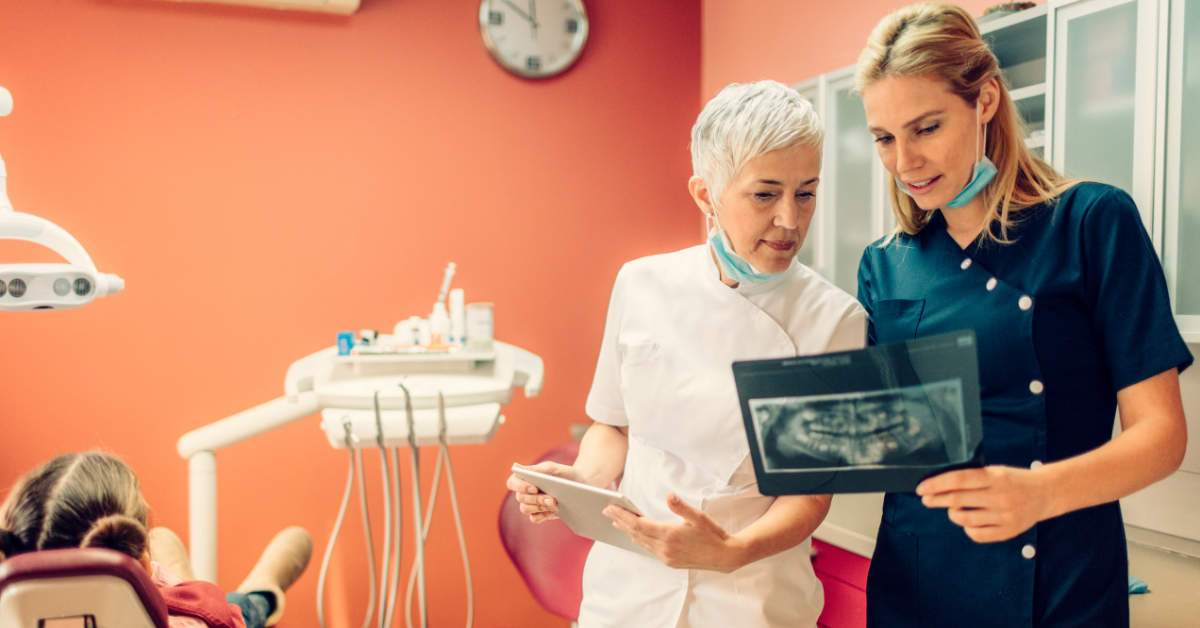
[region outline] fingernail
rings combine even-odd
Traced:
[[[549,498],[544,499],[544,504],[548,506],[552,506],[554,503],[553,499]]]
[[[533,494],[537,493],[538,489],[534,486],[530,486],[527,490],[528,493]]]

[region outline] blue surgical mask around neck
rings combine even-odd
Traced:
[[[984,152],[982,157],[973,167],[972,177],[964,188],[952,199],[943,206],[947,208],[960,208],[965,206],[984,189],[997,173],[996,167],[986,155],[986,123],[983,128],[984,144]],[[909,195],[913,196],[903,183],[896,179],[896,183],[900,190]],[[976,154],[979,154],[979,140],[977,136]],[[979,110],[977,106],[977,129],[978,123]]]
[[[765,273],[760,271],[734,251],[732,246],[713,211],[712,217],[716,223],[715,229],[710,227],[708,241],[716,256],[718,262],[727,277],[741,284],[755,284],[764,283],[776,278],[785,272],[775,273]]]

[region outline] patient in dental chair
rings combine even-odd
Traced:
[[[260,628],[276,624],[284,611],[284,591],[300,576],[310,559],[312,539],[304,529],[295,526],[281,531],[268,545],[259,560],[236,592],[225,594],[213,584],[195,580],[184,545],[174,533],[162,527],[149,530],[146,504],[132,469],[115,455],[95,451],[60,455],[28,473],[17,482],[0,508],[0,559],[32,551],[79,547],[99,547],[124,552],[140,562],[167,602],[170,628]]]

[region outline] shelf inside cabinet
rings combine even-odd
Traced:
[[[1017,89],[1009,91],[1010,97],[1014,102],[1036,97],[1042,97],[1046,94],[1047,88],[1045,81],[1041,83],[1032,85]]]
[[[981,24],[979,20],[984,17],[975,18],[982,34],[986,35],[994,32],[1033,21],[1040,21],[1044,32],[1046,16],[1048,12],[1048,6],[1044,4],[1039,6],[1020,11],[1010,12],[1003,16],[984,20]]]
[[[1046,82],[1047,36],[1047,7],[1043,5],[988,22],[982,28],[984,40],[988,42],[997,58],[1005,76],[1014,90]]]
[[[1045,128],[1046,111],[1045,84],[1026,89],[1040,88],[1039,92],[1035,93],[1025,92],[1025,90],[1013,90],[1010,95],[1018,112],[1030,131],[1041,130]]]

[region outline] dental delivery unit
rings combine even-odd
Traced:
[[[429,319],[412,318],[399,321],[390,336],[370,331],[337,333],[337,344],[295,361],[289,368],[284,381],[284,396],[185,434],[178,442],[178,452],[189,461],[190,553],[197,578],[214,582],[217,574],[216,451],[321,411],[323,432],[332,447],[349,451],[349,470],[346,488],[323,560],[318,583],[317,604],[320,623],[324,626],[323,590],[332,551],[343,522],[356,476],[370,568],[369,595],[364,628],[376,612],[380,628],[390,627],[398,607],[411,628],[414,584],[419,602],[419,626],[426,627],[424,546],[444,466],[463,560],[468,600],[467,627],[473,621],[473,590],[448,445],[488,443],[505,420],[500,407],[512,401],[514,388],[523,387],[526,398],[537,397],[543,385],[543,361],[533,353],[493,339],[492,303],[464,304],[463,290],[448,290],[456,266],[450,263]],[[399,448],[409,448],[413,507],[411,518],[416,553],[406,588],[406,604],[397,605],[402,526]],[[376,569],[360,450],[373,447],[380,451],[384,505],[382,562]],[[438,446],[438,459],[427,506],[423,512],[419,472],[419,447]]]

